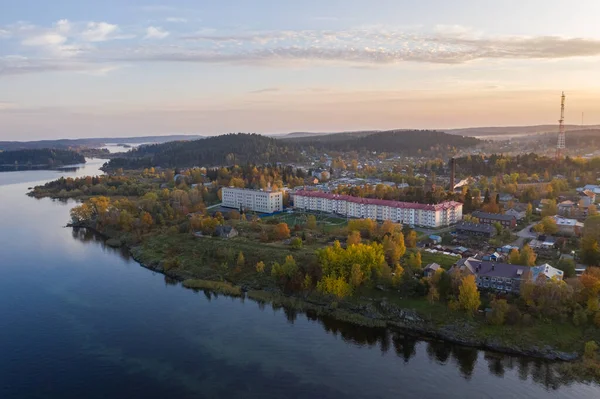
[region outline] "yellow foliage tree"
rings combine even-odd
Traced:
[[[480,296],[475,280],[475,276],[469,275],[462,278],[461,284],[459,288],[459,294],[458,299],[459,307],[469,313],[474,313],[478,310],[480,305],[481,305]]]

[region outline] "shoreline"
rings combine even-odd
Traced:
[[[525,349],[515,346],[508,346],[494,340],[465,336],[463,326],[447,325],[440,327],[435,326],[423,319],[416,310],[399,308],[389,304],[385,300],[374,300],[367,306],[344,304],[339,307],[337,302],[317,302],[303,296],[294,296],[286,295],[278,290],[257,290],[227,282],[240,289],[242,297],[247,298],[259,303],[275,305],[304,312],[314,312],[319,316],[330,317],[337,320],[368,328],[383,328],[396,332],[427,340],[435,339],[457,345],[509,355],[535,358],[551,361],[573,362],[580,359],[580,354],[575,352],[565,352],[557,350],[549,346],[535,347]],[[142,267],[161,274],[182,283],[182,288],[193,289],[184,286],[183,281],[195,279],[193,275],[184,275],[176,272],[177,269],[166,270],[158,264],[151,264],[145,263],[136,247],[130,247],[122,242],[117,246],[106,243],[113,238],[87,225],[75,225],[70,223],[65,227],[78,228],[86,228],[105,239],[105,244],[115,248],[125,248],[133,259]],[[207,287],[202,289],[212,291]],[[381,313],[382,308],[386,315]]]

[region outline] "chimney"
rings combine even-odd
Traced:
[[[455,169],[456,163],[455,158],[451,158],[450,161],[450,191],[453,192],[454,192],[455,180]]]

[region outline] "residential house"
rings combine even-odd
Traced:
[[[426,266],[423,271],[425,277],[430,277],[434,275],[441,267],[439,264],[435,263],[431,263]]]
[[[220,225],[216,227],[215,231],[215,235],[222,238],[231,238],[235,237],[239,234],[237,230],[231,226],[221,225]]]
[[[546,263],[546,264],[539,266],[531,267],[531,275],[530,280],[534,282],[544,282],[550,280],[557,280],[562,281],[564,276],[564,272],[560,270]]]
[[[572,201],[568,200],[564,201],[563,201],[558,204],[558,214],[564,216],[569,216],[574,215],[578,208],[576,203]]]
[[[519,293],[522,282],[529,280],[531,272],[530,267],[518,265],[514,265],[489,261],[478,260],[474,258],[460,259],[452,268],[449,272],[460,272],[473,275],[475,276],[477,285],[480,289],[488,289],[502,292]]]
[[[489,224],[475,223],[465,222],[461,222],[456,225],[456,232],[457,236],[462,237],[479,237],[490,238],[494,237],[497,233],[496,228]]]
[[[505,211],[505,215],[514,216],[517,221],[519,221],[525,219],[526,215],[526,211],[524,209],[523,211],[519,210],[516,208],[511,208]]]
[[[512,215],[490,213],[479,211],[473,211],[472,216],[478,219],[480,224],[493,224],[497,222],[501,224],[504,228],[512,228],[516,227],[516,217]]]
[[[317,177],[315,178],[327,180],[330,179],[330,172],[324,169],[317,169],[313,171],[312,172],[312,176]]]
[[[575,219],[571,219],[558,216],[553,216],[554,219],[558,227],[558,232],[567,235],[577,236],[581,235],[584,224],[580,222]]]

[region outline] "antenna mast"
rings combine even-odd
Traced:
[[[562,91],[561,102],[561,116],[559,122],[559,129],[558,140],[556,150],[556,158],[557,160],[562,158],[565,148],[565,130],[564,121],[565,99],[565,95]]]

